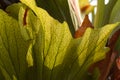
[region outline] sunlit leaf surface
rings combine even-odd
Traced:
[[[18,9],[19,11],[18,15],[15,16],[7,14],[7,13],[1,10],[0,11],[0,77],[4,80],[84,80],[88,74],[87,71],[89,66],[94,63],[104,58],[105,58],[105,53],[109,51],[109,48],[105,47],[108,38],[113,29],[115,29],[119,23],[111,24],[110,24],[98,29],[97,28],[93,29],[89,28],[85,31],[84,36],[77,39],[74,39],[71,35],[67,22],[60,23],[60,22],[49,15],[44,9],[37,7],[35,1],[33,0],[21,0],[22,3]],[[7,11],[12,10],[12,7],[9,7]],[[13,9],[13,14],[16,14],[17,12]],[[16,4],[13,8],[19,6]]]

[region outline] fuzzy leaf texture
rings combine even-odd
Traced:
[[[29,2],[26,0],[21,0],[22,3],[14,4],[10,6],[6,10],[13,12],[8,14],[2,10],[0,10],[0,80],[84,80],[88,74],[87,70],[91,64],[92,64],[104,58],[105,57],[105,53],[109,51],[109,48],[105,47],[106,43],[107,40],[113,29],[115,29],[119,23],[111,24],[110,24],[98,29],[94,29],[88,28],[82,38],[74,39],[71,35],[67,22],[65,22],[61,23],[49,15],[44,9],[37,7],[35,1],[33,0],[29,0]],[[15,11],[15,6],[19,8]],[[16,16],[12,15],[16,13]]]

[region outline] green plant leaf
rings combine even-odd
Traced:
[[[95,30],[89,29],[88,28],[85,34],[82,39],[81,41],[81,39],[77,41],[72,38],[73,37],[67,38],[71,35],[70,34],[64,39],[65,38],[61,36],[63,35],[64,28],[68,29],[67,28],[66,26],[63,27],[65,24],[64,22],[63,24],[61,28],[60,25],[58,21],[54,20],[53,19],[52,17],[48,16],[49,14],[45,13],[47,12],[40,8],[39,8],[36,6],[34,1],[29,3],[25,0],[20,0],[32,9],[36,14],[39,18],[41,23],[42,23],[43,32],[45,32],[43,37],[45,42],[43,42],[45,47],[43,51],[44,51],[43,64],[43,78],[41,79],[47,80],[51,80],[49,79],[55,80],[56,78],[63,79],[67,79],[67,78],[71,79],[75,79],[75,80],[83,78],[82,77],[82,73],[83,75],[86,70],[87,70],[88,66],[93,63],[102,59],[105,57],[105,53],[110,49],[106,48],[105,49],[105,45],[108,37],[110,33],[118,24],[108,25],[100,29]],[[65,52],[65,53],[63,52],[61,53],[62,55],[65,54],[66,55],[61,58],[60,59],[60,65],[56,65],[57,60],[57,56],[59,61],[58,53],[60,55],[58,45],[62,46],[60,43],[62,38],[69,43],[69,45]],[[48,26],[50,27],[46,26],[50,23],[54,23],[55,24],[51,26],[53,27]],[[69,32],[69,30],[64,30],[66,31],[68,31],[64,35],[68,33]],[[43,18],[45,15],[47,19]],[[63,28],[63,29],[61,34],[61,29]],[[73,64],[72,67],[71,69],[71,64]],[[73,47],[73,45],[75,48],[75,51]],[[98,57],[98,54],[102,54],[100,55]],[[75,46],[78,46],[77,49]],[[81,76],[77,76],[80,74]],[[94,57],[91,56],[95,55],[94,56]],[[77,56],[80,55],[79,57]],[[88,60],[85,59],[87,58]],[[61,66],[63,67],[58,67]],[[93,39],[94,37],[94,41]],[[57,70],[56,68],[57,66]],[[59,72],[60,70],[60,74]],[[79,74],[77,74],[78,72]],[[32,4],[33,3],[35,4]],[[50,22],[51,21],[53,22]],[[74,61],[71,61],[72,60]],[[72,72],[69,72],[70,71]],[[67,74],[64,74],[65,73]],[[47,76],[49,77],[46,77]],[[75,77],[76,75],[76,78]]]
[[[46,1],[42,0],[36,0],[37,5],[42,8],[46,10],[51,16],[58,20],[60,21],[58,22],[64,23],[62,22],[67,21],[68,24],[71,32],[73,35],[75,31],[73,22],[72,21],[69,8],[68,0],[50,0]]]
[[[18,22],[13,18],[9,16],[4,11],[0,10],[0,25],[1,23],[0,30],[0,55],[1,69],[2,73],[4,73],[5,75],[5,73],[9,75],[9,77],[10,77],[10,80],[12,80],[13,76],[13,75],[17,77],[18,79],[23,80],[27,80],[25,79],[26,75],[26,70],[27,66],[26,59],[26,55],[30,42],[31,41],[25,41],[22,37],[19,29]],[[8,80],[9,79],[6,74],[5,76],[4,76],[6,80]]]
[[[105,8],[105,3],[104,5],[105,0],[98,0],[97,11],[94,22],[94,27],[98,27],[97,28],[104,26],[104,25],[103,22],[104,24],[104,20]]]
[[[118,0],[109,0],[109,3],[105,5],[105,7],[104,18],[102,22],[103,22],[103,25],[105,25],[109,23],[110,17],[110,16],[115,5],[117,1]]]
[[[22,3],[15,3],[7,7],[5,11],[9,14],[9,15],[18,20],[18,15],[21,4]]]
[[[28,66],[31,65],[28,70],[28,79],[33,80],[37,79],[36,80],[42,79],[42,72],[43,56],[43,51],[44,41],[43,36],[44,34],[43,29],[41,25],[41,23],[38,17],[36,17],[32,11],[27,7],[24,5],[22,5],[19,12],[19,22],[21,34],[24,40],[27,41],[32,40],[32,44],[29,47],[29,49],[26,57],[30,59],[28,61],[27,59]],[[30,58],[29,56],[30,54]]]
[[[117,13],[113,10],[114,8],[114,7],[116,4],[118,0],[109,0],[109,3],[107,4],[105,4],[105,0],[98,0],[97,9],[97,13],[96,13],[94,22],[94,26],[100,28],[98,27],[103,27],[104,25],[109,24],[109,23],[111,16],[112,13]]]
[[[114,6],[112,11],[111,14],[109,22],[112,23],[120,21],[119,17],[120,17],[119,13],[120,11],[119,12],[120,4],[119,6],[120,1],[118,0],[117,0],[115,5]]]
[[[43,9],[36,6],[34,0],[30,0],[29,2],[26,0],[21,0],[23,4],[20,7],[18,21],[12,17],[8,16],[4,11],[0,10],[0,25],[1,23],[0,30],[0,72],[5,79],[16,80],[69,80],[84,80],[85,75],[88,75],[87,70],[91,64],[103,59],[105,57],[105,53],[109,51],[109,48],[105,47],[108,38],[110,34],[116,27],[120,23],[110,24],[98,29],[96,28],[94,29],[88,28],[83,36],[83,37],[76,39],[73,38],[69,30],[69,28],[67,22],[60,23],[60,22],[52,17]]]

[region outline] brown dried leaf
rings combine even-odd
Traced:
[[[109,75],[110,77],[112,73],[112,78],[111,76],[112,79],[110,80],[120,80],[120,70],[118,68],[120,68],[120,64],[118,60],[117,63],[117,67],[118,67],[117,70],[115,66],[114,65],[115,69],[114,68],[112,72],[110,72],[113,64],[115,60],[117,55],[119,55],[117,54],[119,53],[114,50],[115,46],[117,40],[120,35],[120,30],[119,30],[115,32],[112,36],[108,42],[108,45],[106,46],[110,47],[110,50],[107,54],[105,59],[99,62],[98,62],[90,67],[90,71],[93,71],[95,67],[98,67],[100,71],[101,75],[100,74],[99,80],[106,80],[106,79]]]
[[[26,20],[28,11],[28,8],[26,8],[23,19],[23,25],[26,25],[27,24]]]
[[[89,4],[84,6],[81,8],[81,11],[84,12],[92,5]]]
[[[112,49],[116,48],[115,47],[115,45],[120,35],[120,29],[114,33],[110,39],[108,43],[108,46]]]
[[[81,26],[82,27],[78,27],[80,28],[75,32],[74,38],[77,38],[82,37],[85,31],[88,27],[94,28],[92,25],[92,24],[89,19],[88,16],[89,15],[86,15],[84,20]]]
[[[120,58],[119,56],[116,60],[116,62],[114,66],[112,68],[108,76],[112,79],[110,80],[120,80],[120,71],[119,66],[120,68],[120,64],[119,60],[120,62]]]

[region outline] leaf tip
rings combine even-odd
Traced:
[[[84,20],[81,26],[82,27],[78,27],[80,28],[75,32],[74,37],[74,38],[78,38],[83,36],[84,33],[88,27],[93,28],[94,28],[88,17],[88,15],[86,15]]]

